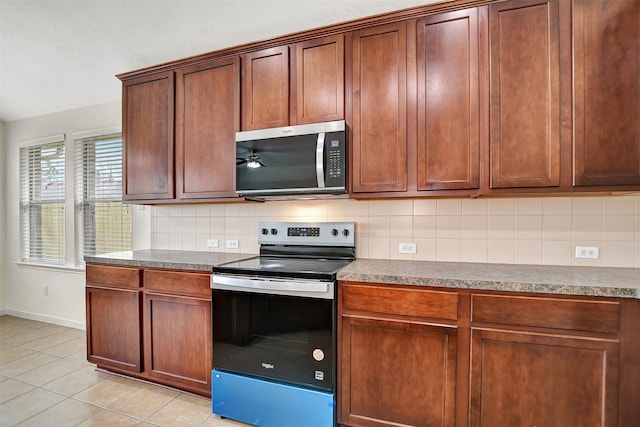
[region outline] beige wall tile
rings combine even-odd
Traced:
[[[515,216],[499,216],[495,215],[493,216],[489,216],[488,221],[488,235],[489,239],[498,240],[503,240],[507,239],[512,240],[514,239],[515,231]]]
[[[602,216],[593,216],[573,216],[572,221],[572,240],[602,240]]]
[[[475,216],[480,215],[488,215],[488,199],[462,199],[462,214],[466,216],[467,215],[471,215]]]
[[[462,216],[443,216],[437,215],[437,239],[458,239],[462,237]]]
[[[607,267],[632,267],[634,264],[635,242],[631,241],[604,241],[601,250],[602,266]]]
[[[371,258],[369,254],[369,238],[367,237],[362,237],[358,236],[357,238],[356,236],[356,258]]]
[[[409,241],[413,234],[413,216],[394,216],[390,218],[390,237],[395,238],[409,238]]]
[[[462,218],[462,238],[467,240],[470,239],[481,239],[486,240],[488,237],[488,216],[477,216],[463,215]]]
[[[414,239],[414,243],[416,243],[417,247],[417,252],[413,258],[414,260],[429,261],[436,261],[437,257],[437,248],[436,239],[424,239],[420,238],[418,239]]]
[[[603,215],[603,240],[627,240],[633,241],[635,238],[635,215]]]
[[[413,200],[391,200],[390,202],[389,211],[390,215],[395,216],[405,216],[409,215],[409,216],[413,215]]]
[[[602,199],[603,203],[603,215],[631,215],[635,214],[636,210],[635,206],[636,202],[636,196],[614,196],[612,197],[605,197]]]
[[[390,201],[386,200],[377,200],[369,202],[369,216],[390,216]]]
[[[329,216],[336,217],[341,216],[346,217],[348,214],[348,200],[333,200],[327,201],[327,215]]]
[[[413,237],[416,238],[435,239],[437,236],[437,216],[413,216]]]
[[[369,212],[368,211],[369,203],[370,202],[366,201],[348,200],[348,214],[351,216],[368,216]]]
[[[386,238],[390,237],[390,216],[371,216],[368,221],[369,231],[369,237],[374,238]]]
[[[636,268],[640,268],[640,240],[636,240],[635,244],[635,248],[634,267]]]
[[[436,200],[428,199],[415,199],[413,205],[414,210],[413,215],[437,215],[437,205]]]
[[[461,239],[438,238],[436,242],[436,257],[437,261],[448,261],[452,262],[461,261]]]
[[[462,204],[460,199],[439,199],[436,201],[437,209],[437,215],[462,215]]]
[[[192,234],[183,233],[182,238],[182,250],[187,250],[192,251],[196,250],[197,247],[197,243],[196,234],[192,233]]]
[[[170,205],[169,208],[169,216],[172,217],[182,217],[183,215],[183,206],[185,205]]]
[[[576,197],[572,199],[572,213],[575,217],[575,215],[602,215],[602,197]]]
[[[390,249],[389,251],[390,243],[390,238],[369,237],[369,258],[380,259],[389,259],[390,255]]]
[[[543,215],[543,200],[540,198],[523,198],[521,199],[516,199],[515,202],[515,215],[525,215],[529,216],[534,215]]]
[[[572,237],[571,226],[571,216],[565,215],[545,215],[543,218],[543,227],[542,236],[543,240],[563,240],[570,241]]]
[[[543,205],[543,215],[572,215],[572,199],[568,197],[546,197],[542,199]]]
[[[519,264],[542,264],[542,241],[538,240],[515,240],[515,246],[514,263]]]
[[[498,240],[494,239],[488,239],[488,252],[487,261],[490,263],[507,263],[509,264],[514,263],[514,241],[511,239],[502,239]]]
[[[210,217],[211,215],[211,205],[205,204],[198,204],[196,207],[196,216],[199,217]]]
[[[488,199],[488,211],[489,215],[498,215],[502,216],[509,215],[515,215],[515,199]]]
[[[486,263],[488,259],[488,241],[485,239],[462,239],[461,262],[467,262]]]
[[[542,243],[542,264],[549,265],[571,265],[574,252],[571,241],[563,240],[544,240]]]
[[[515,240],[542,240],[543,220],[542,216],[515,216]]]

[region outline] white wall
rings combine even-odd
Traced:
[[[5,196],[5,184],[6,180],[5,176],[6,168],[6,143],[4,134],[5,128],[5,123],[0,120],[0,314],[2,314],[6,306],[6,284],[5,247],[6,246],[5,239],[6,218],[5,209],[6,205]]]
[[[5,123],[5,139],[6,151],[3,155],[6,175],[6,191],[2,199],[5,209],[4,216],[6,229],[3,260],[6,268],[6,291],[4,313],[76,327],[83,328],[85,321],[84,270],[70,265],[65,268],[45,267],[38,267],[20,264],[19,205],[19,148],[23,141],[59,134],[66,134],[67,142],[74,132],[121,126],[121,103],[117,101],[28,119]],[[134,239],[136,248],[148,248],[150,244],[149,235],[150,208],[142,210],[134,208],[135,223]],[[43,284],[48,284],[48,296],[44,296]],[[73,224],[67,221],[67,230],[73,229]]]

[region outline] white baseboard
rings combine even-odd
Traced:
[[[44,315],[40,314],[14,310],[8,309],[0,310],[0,315],[9,315],[22,318],[38,321],[54,324],[62,326],[69,327],[82,330],[86,330],[86,326],[85,322],[81,322],[49,316]]]

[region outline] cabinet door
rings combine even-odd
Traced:
[[[573,33],[574,47],[574,69],[575,129],[574,152],[575,159],[574,182],[575,186],[602,185],[640,185],[640,2],[631,0],[626,1],[610,0],[595,1],[575,0]]]
[[[299,43],[296,46],[296,119],[298,124],[312,123],[317,122],[339,120],[344,118],[344,35],[339,35],[321,38]]]
[[[140,296],[141,292],[136,290],[114,289],[86,286],[86,295],[87,355],[89,361],[99,366],[137,373],[142,372],[141,359],[141,334],[140,327],[141,323]]]
[[[205,299],[146,293],[144,297],[144,338],[145,372],[149,377],[162,383],[210,396],[211,392],[212,346],[211,311],[211,301]]]
[[[418,20],[417,35],[418,72],[418,190],[453,189],[471,189],[479,187],[479,122],[478,13],[476,8],[460,11],[434,15]]]
[[[406,22],[401,22],[362,30],[353,33],[352,88],[352,191],[357,193],[366,192],[407,191],[407,95],[406,91],[407,49]]]
[[[231,197],[235,196],[235,134],[240,128],[240,69],[238,56],[179,69],[176,73],[176,198],[202,198]]]
[[[243,55],[242,60],[242,130],[249,130],[285,126],[289,125],[289,57],[288,46],[282,46],[262,50]]]
[[[370,426],[453,426],[455,410],[456,330],[452,328],[439,327],[395,321],[384,321],[342,316],[340,354],[341,359],[339,375],[341,386],[338,392],[341,402],[338,421],[347,425]]]
[[[552,187],[560,185],[560,92],[559,79],[560,73],[558,0],[512,0],[489,5],[490,75],[490,128],[491,188],[528,187]]]
[[[174,197],[174,76],[173,71],[123,81],[123,123],[124,159],[124,200],[170,199]]]
[[[470,427],[515,426],[617,426],[617,421],[619,344],[611,340],[547,335],[536,333],[473,330],[472,335],[471,401]]]

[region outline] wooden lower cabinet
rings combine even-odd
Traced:
[[[169,383],[202,394],[210,394],[211,388],[212,351],[211,308],[211,300],[176,296],[146,293],[144,297],[144,358],[145,371],[150,377],[159,382]]]
[[[86,309],[87,313],[87,359],[98,367],[207,396],[211,395],[212,345],[211,296],[208,273],[155,269],[140,269],[99,265],[87,265]]]
[[[140,302],[141,291],[129,289],[114,289],[91,286],[86,286],[87,339],[87,357],[89,361],[103,367],[138,373],[142,371],[141,358],[141,338],[140,321],[141,317]]]
[[[470,427],[515,426],[617,426],[619,344],[615,340],[595,339],[588,337],[562,336],[514,331],[474,330],[472,334],[471,404]]]
[[[576,297],[556,295],[460,290],[428,287],[352,282],[340,282],[338,309],[338,421],[343,426],[446,426],[469,427],[522,426],[564,427],[571,426],[610,427],[636,427],[640,415],[640,300],[631,298]]]
[[[456,329],[409,322],[365,319],[345,316],[342,321],[341,372],[341,399],[340,422],[347,425],[406,426],[454,426],[454,416],[456,349]]]

